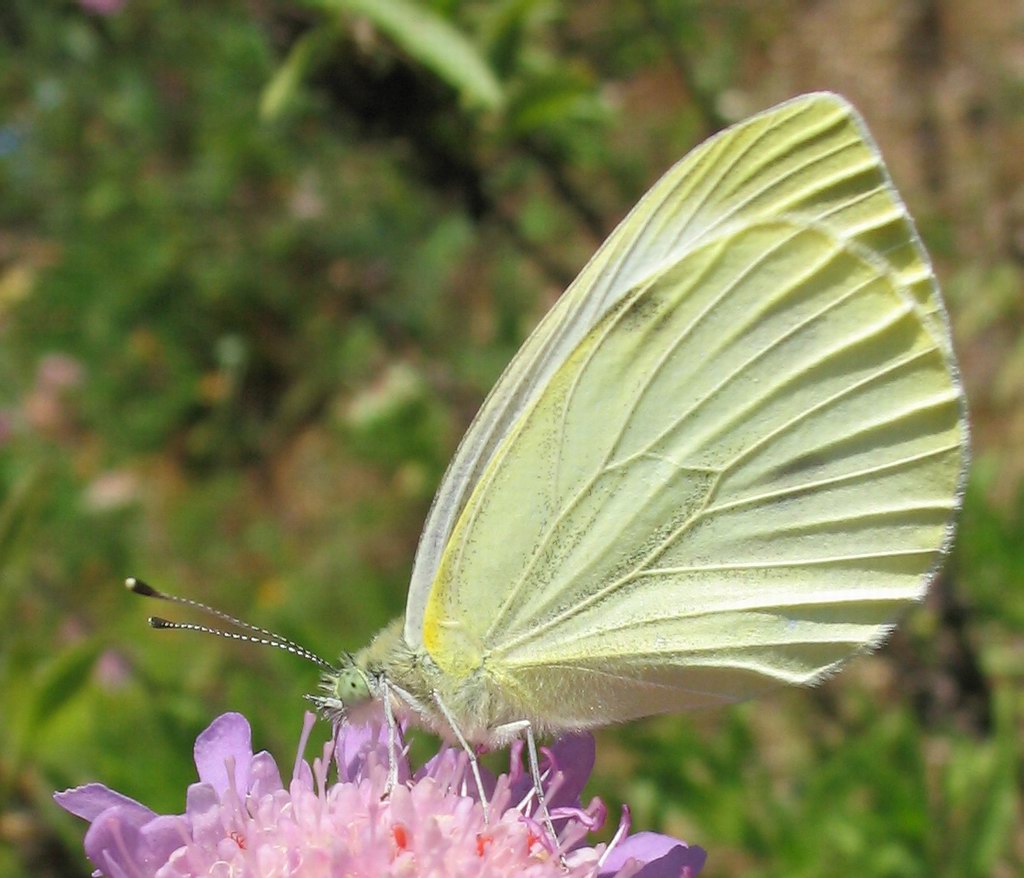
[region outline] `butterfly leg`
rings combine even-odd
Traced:
[[[432,697],[458,741],[468,756],[470,767],[479,795],[483,811],[485,824],[489,822],[489,804],[480,773],[478,756],[475,751],[466,740],[450,711],[436,690],[432,692]]]
[[[562,865],[565,866],[565,858],[558,840],[558,836],[552,821],[543,789],[536,742],[531,723],[527,720],[523,720],[498,726],[495,730],[495,734],[504,737],[514,735],[520,732],[525,732],[529,766],[541,819],[558,854]]]
[[[392,695],[404,703],[416,713],[423,717],[429,716],[428,711],[422,702],[405,689],[388,680],[382,676],[379,680],[385,717],[388,728],[389,777],[386,789],[387,793],[397,784],[398,765],[397,758],[397,742],[400,738],[400,731],[390,699]]]
[[[382,701],[388,733],[387,747],[388,751],[388,775],[383,798],[388,796],[397,784],[398,774],[397,747],[397,740],[398,730],[393,708],[391,701],[392,687],[385,679],[381,679],[380,684],[382,691]]]

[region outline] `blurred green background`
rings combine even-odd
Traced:
[[[997,0],[597,0],[316,0],[183,3],[172,0],[4,0],[0,23],[0,876],[86,876],[81,824],[51,804],[53,789],[98,779],[164,812],[181,811],[195,735],[219,712],[238,709],[252,719],[257,743],[289,765],[315,668],[285,655],[204,638],[150,632],[143,621],[153,609],[119,587],[129,573],[265,624],[329,656],[357,646],[402,607],[416,539],[434,489],[459,437],[503,365],[607,232],[657,176],[698,141],[728,123],[804,90],[844,92],[864,113],[934,257],[947,297],[972,413],[974,463],[956,551],[942,579],[885,648],[816,690],[790,691],[725,711],[644,722],[600,734],[594,793],[632,805],[635,828],[666,830],[709,849],[708,876],[1018,876],[1024,867],[1021,785],[1024,649],[1024,8]]]

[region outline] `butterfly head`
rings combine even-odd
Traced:
[[[321,676],[320,687],[321,695],[307,696],[324,716],[333,722],[351,719],[353,712],[360,712],[360,708],[371,705],[375,698],[368,675],[355,661],[354,657],[348,653],[343,653],[336,668],[329,669]]]

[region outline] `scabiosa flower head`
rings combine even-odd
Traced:
[[[510,772],[484,780],[491,809],[487,821],[463,752],[447,747],[415,774],[403,757],[397,786],[387,794],[388,761],[385,732],[380,729],[342,726],[311,766],[302,756],[315,718],[308,713],[290,783],[285,787],[274,759],[264,751],[253,756],[249,724],[239,713],[220,716],[196,741],[195,758],[200,780],[188,789],[184,815],[163,816],[98,783],[55,794],[59,805],[92,823],[85,837],[85,851],[101,875],[111,878],[307,878],[503,878],[507,876],[547,878],[693,878],[707,856],[702,849],[650,832],[628,837],[628,813],[610,845],[587,846],[586,835],[603,824],[606,808],[597,798],[584,807],[578,797],[594,763],[593,739],[586,735],[563,738],[545,753],[543,785],[565,859],[565,867],[539,819],[532,782],[522,766],[522,746],[512,747]],[[333,761],[337,779],[327,779]]]

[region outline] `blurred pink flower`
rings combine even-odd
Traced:
[[[80,5],[87,11],[95,14],[106,15],[110,15],[119,11],[125,4],[127,0],[79,0]]]
[[[54,353],[44,356],[38,365],[36,380],[37,387],[57,391],[80,386],[84,376],[84,369],[78,360],[68,355],[60,353]]]
[[[95,667],[95,674],[97,681],[102,688],[109,692],[124,688],[132,678],[131,667],[124,654],[114,649],[107,649],[101,655]]]
[[[301,758],[314,721],[308,713],[291,781],[285,788],[273,758],[265,752],[252,755],[250,726],[240,714],[224,714],[196,739],[195,758],[200,780],[187,791],[185,815],[165,817],[98,783],[55,794],[57,804],[92,823],[85,837],[86,852],[100,873],[111,878],[178,878],[221,875],[294,878],[402,876],[406,878],[501,878],[508,875],[544,878],[692,878],[707,858],[702,849],[650,832],[627,837],[628,821],[625,817],[610,845],[585,846],[586,834],[602,826],[605,806],[596,798],[584,809],[578,797],[593,765],[593,740],[588,736],[567,736],[547,751],[544,786],[567,864],[564,869],[536,815],[532,783],[522,767],[522,747],[513,747],[509,773],[486,779],[492,818],[486,823],[464,753],[445,747],[414,775],[404,758],[399,768],[399,783],[386,798],[387,756],[382,730],[343,726],[311,766]],[[327,781],[332,755],[338,779]]]
[[[74,419],[73,392],[84,382],[84,370],[79,361],[65,354],[47,354],[38,365],[34,383],[22,402],[22,409],[25,421],[32,430],[53,437],[66,437],[73,429]]]
[[[128,470],[109,470],[100,474],[90,482],[85,491],[84,502],[87,508],[94,511],[110,511],[126,507],[139,499],[141,487],[141,480],[136,474]]]

